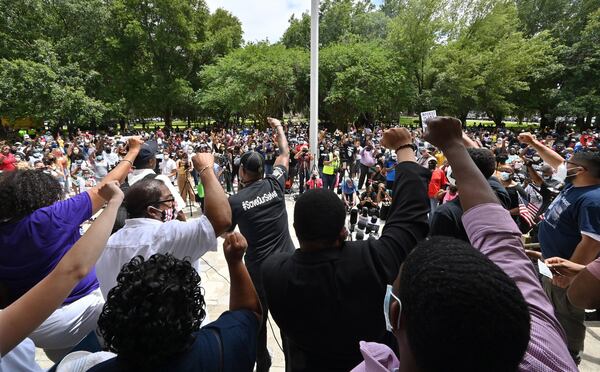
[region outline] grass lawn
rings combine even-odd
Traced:
[[[531,123],[527,122],[523,122],[520,126],[517,122],[509,121],[504,121],[507,128],[525,128],[531,126],[536,127],[540,124],[533,122]],[[489,120],[467,120],[467,126],[469,127],[479,125],[479,123],[486,127],[495,127],[494,121]],[[419,118],[417,117],[413,117],[401,116],[399,124],[405,126],[412,126],[416,125],[415,120],[418,122]]]
[[[401,116],[399,122],[401,126],[418,126],[418,117]],[[536,127],[540,125],[537,123],[531,123],[523,122],[521,126],[517,122],[505,121],[506,127],[509,128],[515,128],[520,129],[530,127]],[[467,120],[467,127],[475,126],[481,124],[486,127],[495,127],[494,122],[490,120]],[[183,129],[187,128],[187,122],[182,120],[173,120],[172,128]],[[153,129],[159,127],[164,128],[164,122],[150,122],[146,124],[147,128]],[[191,125],[193,127],[197,126],[204,127],[205,123],[198,123],[192,122]],[[142,129],[142,124],[137,122],[134,126],[135,129]],[[252,126],[255,122],[250,119],[246,120],[246,124]]]

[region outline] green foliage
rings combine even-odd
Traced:
[[[255,119],[262,122],[266,116],[308,112],[310,79],[309,75],[310,17],[307,13],[289,18],[289,26],[278,44],[243,44],[241,21],[223,8],[210,14],[204,0],[0,0],[0,115],[15,118],[26,116],[57,124],[81,125],[161,116],[168,125],[175,118],[198,122],[210,117],[222,121]],[[510,115],[523,119],[539,113],[543,125],[551,125],[557,116],[576,117],[580,126],[588,126],[600,112],[600,0],[386,0],[377,8],[368,0],[322,0],[320,8],[320,44],[321,50],[319,103],[321,119],[342,127],[349,122],[396,121],[402,112],[410,115],[430,108],[465,119],[469,112],[484,112],[497,123]]]
[[[320,93],[323,103],[322,110],[325,117],[340,127],[357,120],[361,117],[371,119],[395,118],[399,116],[403,101],[407,100],[406,91],[402,89],[404,81],[404,74],[393,62],[389,51],[374,43],[359,43],[355,44],[337,44],[326,48],[321,52],[320,69]]]
[[[293,14],[289,20],[289,26],[283,35],[281,41],[287,48],[302,48],[309,49],[311,37],[310,30],[311,25],[310,20],[310,15],[307,13],[303,13],[300,19],[297,19]]]
[[[37,119],[47,119],[62,123],[68,121],[80,124],[100,119],[106,109],[102,102],[89,97],[80,84],[82,77],[71,74],[78,71],[75,65],[71,71],[67,68],[60,68],[53,70],[50,66],[36,62],[19,59],[11,61],[2,58],[0,62],[0,89],[3,93],[0,103],[0,112],[5,113],[12,119],[23,117],[31,117]]]
[[[199,105],[217,119],[227,121],[233,116],[252,117],[261,122],[265,122],[268,116],[282,116],[284,111],[289,109],[289,103],[293,101],[294,88],[299,73],[308,73],[304,67],[308,65],[308,57],[306,51],[287,49],[282,45],[269,45],[265,43],[250,44],[243,49],[239,49],[219,60],[216,65],[207,66],[200,74],[201,79],[205,88],[198,91],[196,98]]]

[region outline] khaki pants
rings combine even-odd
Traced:
[[[576,307],[569,302],[567,295],[567,290],[553,285],[549,278],[543,276],[542,281],[544,290],[554,307],[556,317],[564,329],[567,337],[567,345],[569,350],[572,355],[576,355],[583,351],[586,329],[584,322],[585,318],[585,310]]]

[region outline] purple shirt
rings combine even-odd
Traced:
[[[92,216],[92,204],[88,193],[84,192],[69,199],[57,202],[50,206],[39,209],[15,223],[0,225],[0,283],[8,288],[11,302],[17,299],[34,286],[51,272],[66,253],[80,237],[80,225]],[[97,289],[99,285],[96,277],[95,268],[84,279],[79,282],[64,303],[71,303]]]
[[[510,277],[514,280],[528,304],[531,318],[530,341],[525,355],[519,367],[519,371],[578,371],[567,349],[564,332],[554,315],[554,311],[540,284],[537,274],[531,262],[526,255],[522,244],[520,231],[507,211],[498,204],[483,204],[470,209],[462,217],[463,223],[472,245],[479,250],[503,270]]]

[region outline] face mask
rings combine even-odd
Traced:
[[[508,181],[510,179],[511,175],[510,173],[506,172],[501,172],[500,175],[501,180],[504,181]]]
[[[548,181],[552,179],[552,176],[542,176],[543,180]]]
[[[568,183],[572,183],[573,179],[576,177],[576,173],[578,173],[577,167],[572,168],[568,170],[566,163],[563,163],[558,167],[556,172],[554,176],[555,179],[561,182]]]
[[[168,222],[174,220],[176,215],[176,211],[174,207],[162,211],[160,209],[153,207],[151,207],[159,211],[161,211],[161,220],[163,222]]]
[[[389,311],[392,297],[398,302],[400,308],[396,326],[396,328],[399,328],[400,315],[402,310],[402,305],[400,299],[393,294],[392,291],[393,288],[392,285],[387,285],[386,290],[384,301],[384,317],[387,331],[392,332],[393,328],[391,322]]]

